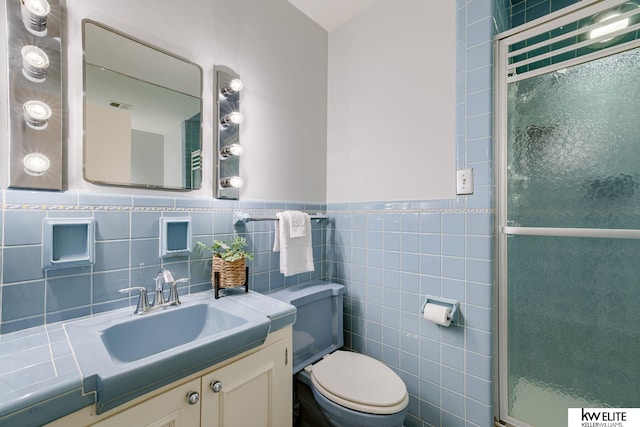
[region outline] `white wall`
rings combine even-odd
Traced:
[[[9,83],[8,78],[8,54],[7,45],[6,16],[6,5],[4,2],[0,8],[0,103],[2,103],[0,111],[0,187],[4,188],[8,185],[9,179],[9,164],[8,160],[9,146],[9,133],[8,114],[9,108],[8,87]]]
[[[327,203],[343,202],[444,199],[455,198],[455,1],[384,0],[329,33]]]
[[[184,142],[185,125],[183,121],[178,125],[173,127],[164,135],[163,154],[164,185],[175,187],[183,187],[186,183],[185,173],[189,169],[191,165],[184,165],[185,153],[185,140]],[[176,167],[175,159],[180,159],[179,163],[183,167]]]
[[[184,57],[200,65],[204,69],[203,189],[188,194],[211,198],[214,170],[213,127],[213,66],[218,63],[235,69],[245,81],[242,139],[246,149],[240,169],[246,183],[240,197],[246,199],[327,202],[429,199],[454,197],[455,7],[454,1],[383,0],[328,34],[286,0],[191,0],[158,4],[157,0],[61,0],[65,14],[66,96],[69,105],[67,134],[68,188],[86,191],[161,194],[175,193],[136,189],[95,186],[82,178],[82,18],[98,21]],[[6,135],[6,117],[0,119],[0,134]]]
[[[203,126],[203,189],[189,194],[206,197],[212,196],[213,171],[215,166],[213,145],[213,65],[226,65],[238,72],[246,84],[241,109],[246,118],[240,136],[246,150],[241,162],[241,172],[246,184],[241,193],[241,199],[284,200],[324,202],[326,195],[327,33],[285,0],[197,0],[162,2],[155,0],[62,0],[66,13],[66,38],[69,121],[68,139],[69,167],[68,176],[69,188],[90,191],[146,192],[144,190],[118,189],[95,186],[83,180],[82,175],[82,19],[88,18],[102,23],[184,57],[200,65],[204,71]]]
[[[92,135],[93,143],[88,145],[84,153],[84,161],[88,171],[86,176],[90,181],[120,183],[131,182],[132,147],[131,116],[129,111],[106,107],[87,102],[86,107],[85,127],[88,134]]]

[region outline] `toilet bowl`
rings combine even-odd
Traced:
[[[405,384],[395,372],[381,362],[371,357],[348,351],[340,350],[343,344],[343,307],[342,298],[344,286],[328,282],[314,282],[309,284],[288,288],[269,294],[271,296],[296,306],[297,310],[296,321],[293,326],[293,354],[294,366],[293,371],[297,379],[309,387],[320,410],[327,422],[333,426],[358,427],[401,427],[406,416],[409,397]]]
[[[304,372],[308,373],[312,384],[311,390],[320,408],[327,419],[335,426],[356,426],[379,427],[401,426],[406,415],[409,398],[405,384],[392,370],[382,363],[370,357],[356,353],[338,350],[313,365],[306,368]]]

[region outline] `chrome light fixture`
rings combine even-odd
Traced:
[[[220,95],[226,97],[234,94],[241,91],[244,87],[244,83],[239,78],[235,78],[230,81],[229,84],[220,90]]]
[[[244,86],[243,82],[235,72],[227,67],[219,66],[214,69],[216,80],[216,91],[217,95],[216,112],[219,125],[216,134],[216,141],[218,154],[217,165],[217,174],[216,197],[223,199],[231,199],[235,200],[239,198],[239,190],[244,184],[239,172],[240,166],[240,157],[245,150],[240,143],[240,125],[243,121],[243,116],[240,112],[240,94]]]
[[[61,53],[62,42],[60,0],[7,0],[0,6],[5,8],[3,17],[6,21],[6,45],[0,48],[7,51],[8,58],[15,58],[8,62],[8,79],[6,79],[9,108],[5,109],[8,121],[8,148],[6,153],[0,153],[0,157],[8,159],[8,188],[63,190],[63,122]]]
[[[39,83],[45,81],[47,70],[49,66],[49,59],[47,54],[43,50],[36,46],[28,45],[21,48],[22,62],[23,67],[22,72],[25,77],[31,81]]]
[[[220,179],[220,186],[223,188],[233,188],[238,189],[242,187],[244,183],[243,179],[241,177],[237,176],[231,176],[233,177],[228,177]]]
[[[24,118],[27,125],[33,129],[38,130],[42,130],[47,127],[48,121],[52,114],[51,108],[46,103],[35,100],[29,100],[23,104]]]
[[[243,115],[240,113],[236,111],[235,111],[226,115],[220,119],[220,124],[225,128],[226,128],[233,125],[238,125],[242,123],[244,119]]]
[[[220,151],[220,156],[222,159],[226,159],[233,156],[239,157],[240,156],[244,153],[244,147],[239,144],[235,143],[234,143],[227,146]]]
[[[31,33],[37,36],[45,36],[47,33],[47,17],[51,11],[51,7],[47,0],[21,0],[21,10],[22,20],[27,30]]]
[[[23,161],[24,168],[26,173],[33,176],[40,176],[44,174],[50,167],[50,162],[47,156],[43,154],[39,153],[31,153],[24,156]]]

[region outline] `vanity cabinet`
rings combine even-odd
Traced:
[[[281,341],[254,354],[202,377],[201,426],[214,427],[256,427],[265,426],[278,427],[291,425],[292,396],[291,392],[292,382],[291,364],[288,360],[288,348]]]
[[[51,427],[95,426],[102,427],[143,426],[156,427],[191,427],[195,426],[212,427],[284,427],[292,425],[292,395],[291,326],[270,334],[263,345],[191,376],[179,382],[169,385],[104,414],[96,415],[93,406],[69,415],[47,425]]]
[[[200,403],[190,404],[187,397],[195,393],[200,394],[201,382],[198,378],[187,383],[165,392],[144,402],[97,422],[91,425],[98,427],[150,426],[157,427],[187,427],[200,425]]]

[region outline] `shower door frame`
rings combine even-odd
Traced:
[[[585,63],[640,47],[640,39],[616,45],[588,54],[520,74],[513,73],[509,68],[509,46],[554,29],[626,2],[628,0],[583,0],[578,3],[508,31],[499,34],[494,37],[494,73],[495,95],[494,103],[495,111],[494,121],[495,137],[494,151],[497,194],[497,213],[495,221],[496,237],[496,277],[497,291],[494,296],[497,338],[495,342],[496,357],[494,363],[494,370],[497,376],[494,386],[495,400],[498,407],[495,412],[497,425],[511,425],[521,427],[534,427],[525,422],[509,415],[508,380],[509,376],[508,355],[508,298],[507,239],[509,235],[635,239],[640,239],[640,230],[532,227],[511,227],[507,225],[507,170],[508,152],[507,107],[508,84],[565,68]]]

